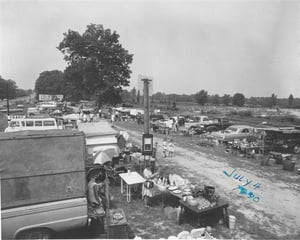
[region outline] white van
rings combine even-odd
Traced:
[[[56,121],[55,118],[24,118],[22,119],[14,119],[10,120],[8,127],[5,130],[5,132],[12,132],[26,130],[43,130],[58,129],[58,126]]]

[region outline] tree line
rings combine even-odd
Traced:
[[[269,97],[253,97],[247,98],[241,93],[236,93],[232,96],[229,94],[225,94],[221,96],[217,94],[213,94],[209,95],[207,91],[203,89],[194,94],[167,94],[160,92],[155,93],[151,97],[151,102],[156,103],[168,105],[172,107],[179,103],[197,103],[200,105],[229,106],[233,106],[264,107],[272,108],[276,107],[287,108],[300,108],[300,99],[295,97],[291,94],[286,98],[278,98],[274,93]],[[143,98],[137,90],[134,88],[130,90],[123,90],[122,95],[123,102],[134,104],[143,104]]]
[[[14,99],[18,97],[23,97],[32,94],[33,90],[29,89],[30,90],[19,89],[16,83],[16,82],[10,79],[4,79],[4,78],[0,76],[0,100],[7,99]]]

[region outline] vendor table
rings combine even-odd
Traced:
[[[126,186],[126,192],[127,202],[131,202],[131,187],[135,185],[140,184],[145,182],[145,180],[141,175],[136,172],[126,172],[128,173],[123,173],[119,174],[119,175],[121,179],[121,191],[122,195],[124,191],[123,187],[123,181],[125,182]]]
[[[201,210],[196,207],[198,206],[192,206],[190,205],[186,202],[182,200],[179,201],[180,205],[180,210],[178,222],[180,225],[184,219],[185,215],[189,213],[193,214],[196,218],[198,226],[204,226],[209,224],[212,225],[212,223],[217,223],[221,218],[225,223],[227,220],[228,213],[227,210],[229,204],[221,200],[219,200],[217,204],[215,206],[206,208]]]
[[[255,151],[256,154],[256,152],[259,153],[263,153],[263,148],[265,147],[261,146],[241,146],[240,148],[243,152],[244,150],[244,155],[245,157],[249,157],[253,156],[252,153],[252,151]]]

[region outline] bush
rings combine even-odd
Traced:
[[[286,115],[282,116],[273,116],[273,119],[278,122],[285,123],[291,123],[293,124],[300,121],[298,119],[296,116],[290,115]]]
[[[249,110],[242,110],[244,111],[239,111],[238,114],[240,117],[252,117],[252,112]]]
[[[207,112],[210,114],[221,114],[222,112],[216,109],[212,109]]]
[[[230,110],[226,115],[230,116],[233,115],[238,115],[238,112],[235,110]]]

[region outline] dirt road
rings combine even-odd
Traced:
[[[155,141],[158,142],[159,164],[169,164],[180,170],[183,176],[205,185],[214,185],[218,194],[230,203],[229,214],[236,216],[237,220],[236,229],[230,232],[231,237],[237,239],[300,239],[300,213],[299,209],[300,201],[300,186],[299,181],[300,175],[292,174],[288,175],[290,181],[285,181],[285,178],[279,178],[267,168],[263,168],[257,163],[251,163],[253,167],[248,167],[242,158],[237,157],[237,164],[233,164],[229,159],[233,158],[231,154],[225,154],[221,147],[214,148],[208,151],[202,151],[196,147],[187,147],[188,143],[174,137],[173,138],[176,148],[174,157],[163,158],[162,153],[162,147],[163,135],[155,136]],[[141,132],[126,128],[130,136],[130,141],[140,143],[141,141]],[[281,174],[289,174],[281,169]],[[219,154],[222,150],[223,154]]]

